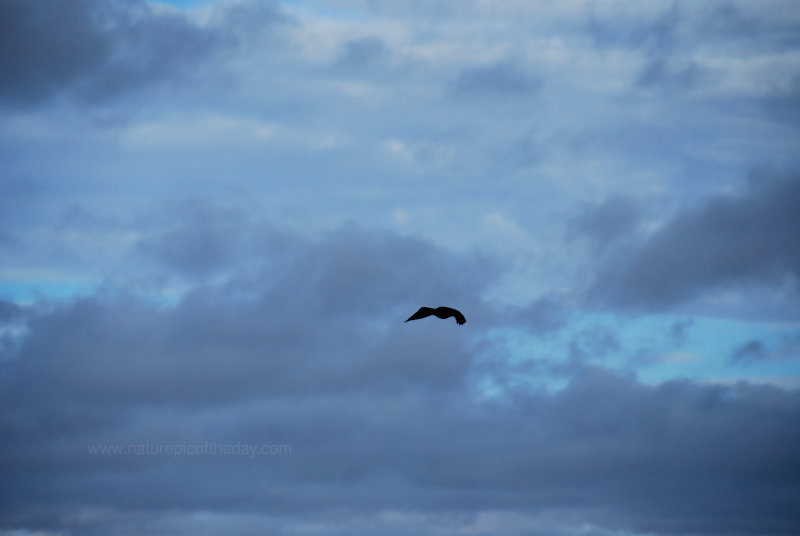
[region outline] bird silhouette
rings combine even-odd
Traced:
[[[445,319],[451,317],[455,317],[457,324],[462,325],[466,323],[466,319],[460,311],[449,307],[440,306],[439,308],[421,307],[419,310],[406,320],[406,322],[424,318],[433,315],[441,319]]]

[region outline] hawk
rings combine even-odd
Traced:
[[[441,319],[444,319],[454,317],[458,325],[462,325],[466,323],[466,319],[460,311],[449,307],[440,306],[439,308],[422,307],[419,310],[406,320],[406,322],[423,318],[433,315]]]

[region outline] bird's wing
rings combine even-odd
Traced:
[[[427,307],[421,307],[419,310],[406,320],[406,322],[419,319],[424,318],[433,314],[434,309]]]
[[[453,308],[442,306],[444,307],[439,307],[439,310],[445,312],[449,318],[451,316],[455,317],[457,324],[462,325],[466,323],[466,319],[463,314],[459,311]]]

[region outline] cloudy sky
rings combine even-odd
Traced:
[[[0,528],[1,535],[529,535],[533,536],[774,535],[800,534],[800,174],[800,9],[796,1],[472,0],[286,0],[280,1],[0,0]],[[403,321],[421,305],[458,307],[469,321]]]

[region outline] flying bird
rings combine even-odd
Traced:
[[[433,315],[441,319],[444,319],[454,317],[458,325],[462,325],[466,323],[466,319],[460,311],[449,307],[440,306],[439,308],[422,307],[419,310],[406,320],[406,322],[424,318]]]

